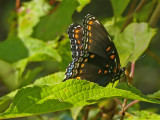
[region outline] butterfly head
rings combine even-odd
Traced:
[[[122,67],[119,72],[120,74],[121,76],[121,74],[124,75],[125,73],[125,71],[126,67]]]

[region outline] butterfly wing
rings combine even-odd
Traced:
[[[81,56],[83,52],[82,49],[82,45],[83,35],[84,29],[83,31],[83,26],[78,24],[73,23],[73,24],[70,25],[68,31],[68,35],[70,40],[71,46],[72,57],[73,61],[77,60],[79,57],[80,56]]]
[[[84,52],[86,55],[91,52],[92,53],[93,53],[104,58],[106,62],[105,62],[108,66],[111,71],[112,74],[118,74],[120,67],[120,63],[119,56],[114,44],[105,28],[104,27],[95,17],[89,14],[85,17],[83,24],[84,26],[84,37],[83,46]]]
[[[85,79],[89,81],[95,82],[101,86],[105,86],[110,82],[112,82],[112,80],[115,74],[118,74],[119,68],[120,63],[118,54],[116,49],[108,33],[100,22],[93,16],[88,14],[85,18],[83,23],[83,27],[81,25],[81,31],[83,28],[83,31],[79,32],[78,36],[82,36],[82,34],[80,33],[83,33],[83,37],[79,37],[82,39],[76,39],[79,38],[74,36],[75,32],[68,32],[71,41],[73,38],[74,40],[75,41],[81,40],[81,43],[79,44],[76,42],[71,42],[71,46],[80,46],[83,48],[81,49],[71,49],[72,53],[73,61],[70,63],[66,71],[66,76],[65,80],[73,78],[81,79]],[[80,50],[81,54],[76,56],[73,53],[78,51],[79,52]]]

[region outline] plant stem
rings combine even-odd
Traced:
[[[138,101],[140,100],[135,100],[133,101],[127,105],[124,109],[124,111],[125,111],[130,107],[136,103],[140,102]]]
[[[131,14],[130,10],[129,13],[127,17],[127,19],[124,24],[122,30],[121,28],[121,32],[123,32],[125,28],[126,28],[128,24],[130,24],[133,18],[133,14],[139,12],[137,11],[141,11],[140,10],[143,6],[145,4],[146,0],[141,0],[137,7],[135,9],[133,13]],[[133,5],[134,5],[134,4],[133,3]]]
[[[20,0],[16,0],[16,10],[17,12],[20,6]]]
[[[148,49],[147,48],[146,53],[150,56],[157,62],[158,62],[159,65],[160,63],[160,58],[154,53]]]
[[[135,62],[134,60],[131,64],[131,71],[129,77],[129,84],[131,84],[133,80],[135,68]]]
[[[159,2],[155,9],[155,10],[152,15],[149,21],[149,25],[152,27],[156,27],[155,26],[160,16],[160,2]]]
[[[127,99],[124,99],[124,101],[122,105],[122,108],[120,114],[121,112],[121,116],[120,120],[123,120],[124,119],[125,111],[125,107],[127,103]]]
[[[85,113],[82,119],[83,120],[87,120],[88,118],[89,110],[91,109],[86,109]]]

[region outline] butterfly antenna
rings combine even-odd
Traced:
[[[144,55],[143,55],[139,57],[136,61],[146,56]]]

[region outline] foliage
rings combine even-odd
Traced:
[[[91,111],[92,115],[87,115],[88,119],[92,119],[97,115],[104,116],[100,114],[103,112],[114,119],[118,118],[133,119],[159,119],[160,115],[146,110],[139,110],[139,105],[138,101],[156,104],[156,105],[160,104],[160,100],[159,90],[153,94],[145,95],[133,85],[128,85],[125,83],[120,83],[116,82],[113,86],[112,82],[107,87],[101,87],[94,83],[83,80],[78,80],[74,79],[63,82],[65,72],[64,71],[71,60],[70,44],[66,32],[68,26],[73,22],[72,18],[77,15],[85,13],[87,7],[91,6],[90,8],[94,7],[93,2],[89,0],[86,1],[82,0],[67,0],[57,1],[53,3],[45,0],[33,0],[24,2],[12,13],[10,13],[10,26],[8,34],[6,38],[0,42],[0,79],[10,91],[9,93],[0,97],[0,119],[4,119],[22,117],[37,115],[44,117],[45,113],[57,112],[59,113],[53,113],[55,119],[60,119],[60,117],[57,118],[55,114],[59,114],[61,117],[65,114],[66,117],[69,112],[61,110],[71,109],[72,119],[82,118],[87,112],[85,111]],[[130,11],[131,13],[125,14],[129,12],[129,6],[136,7],[135,1],[127,0],[122,1],[110,0],[111,5],[107,5],[114,7],[110,10],[115,14],[106,19],[103,19],[103,23],[111,36],[120,56],[121,66],[127,66],[131,60],[132,66],[148,48],[154,37],[157,33],[157,29],[152,27],[150,21],[152,14],[156,14],[154,10],[155,3],[160,4],[160,1],[148,1],[142,5],[140,10]],[[130,99],[129,107],[119,104],[117,104],[123,99]],[[115,112],[105,112],[110,111],[113,106]],[[133,77],[127,76],[130,81],[132,81]],[[127,113],[123,116],[121,112]],[[113,102],[118,99],[118,103],[117,103]],[[90,106],[90,109],[84,106]],[[157,28],[160,27],[157,23]]]

